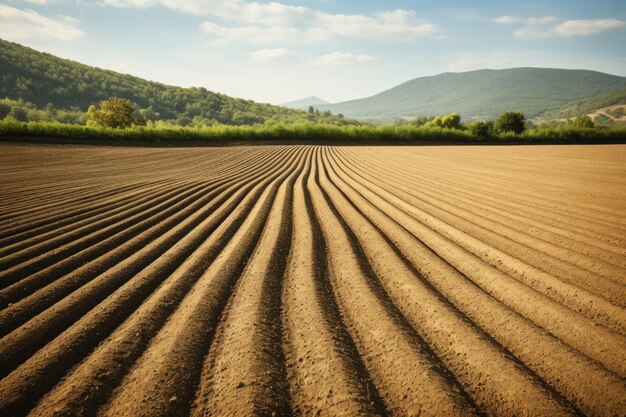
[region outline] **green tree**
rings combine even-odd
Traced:
[[[310,114],[314,114],[315,112],[315,110],[313,106],[311,104],[308,108],[308,113]]]
[[[436,127],[452,129],[463,129],[460,122],[461,118],[457,113],[454,112],[448,115],[435,117],[434,119],[424,124],[424,127]]]
[[[573,122],[574,127],[592,128],[594,127],[594,123],[591,118],[587,115],[583,115],[576,117],[576,118]]]
[[[469,126],[469,131],[472,136],[473,137],[478,140],[484,140],[488,139],[492,136],[494,127],[494,123],[491,121],[473,121]]]
[[[90,106],[87,113],[89,121],[101,126],[115,128],[125,128],[133,126],[145,126],[146,122],[141,116],[134,111],[130,100],[116,97],[109,98],[111,99],[101,101],[98,107],[94,105]]]
[[[28,114],[26,110],[20,107],[13,107],[8,115],[12,117],[17,121],[24,122],[28,121]]]
[[[518,112],[510,111],[508,112],[502,113],[495,123],[495,127],[496,131],[501,133],[512,132],[519,134],[523,133],[525,129],[525,118],[522,112]]]
[[[434,120],[434,117],[430,116],[420,116],[416,118],[415,118],[411,123],[419,127],[425,125],[425,124]]]
[[[0,120],[4,119],[6,117],[10,114],[11,110],[11,106],[10,106],[7,104],[0,103]]]

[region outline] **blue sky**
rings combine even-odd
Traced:
[[[213,91],[275,104],[312,95],[334,102],[371,95],[413,78],[449,71],[457,72],[483,68],[504,68],[524,66],[591,69],[626,76],[626,2],[622,1],[456,1],[391,1],[283,0],[277,1],[213,0],[0,0],[0,37],[84,63],[174,85],[205,87]]]

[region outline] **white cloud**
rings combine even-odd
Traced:
[[[494,19],[492,20],[495,22],[499,24],[506,25],[507,25],[520,22],[523,19],[516,18],[509,16],[501,16]]]
[[[101,5],[114,7],[121,8],[145,8],[154,6],[160,3],[156,0],[101,0],[100,3]]]
[[[301,23],[310,18],[313,13],[311,9],[299,6],[291,6],[276,2],[260,4],[255,2],[251,3],[233,0],[221,2],[219,6],[214,8],[207,14],[215,16],[228,21],[233,21],[250,24],[256,24],[280,26],[287,26]]]
[[[581,36],[597,34],[606,31],[618,29],[622,28],[626,26],[626,22],[610,18],[608,19],[571,20],[562,23],[553,28],[552,32],[557,35],[565,37],[576,36]]]
[[[32,4],[40,5],[44,5],[48,3],[48,1],[46,0],[21,0],[24,2]]]
[[[276,48],[272,49],[263,49],[251,52],[250,57],[253,61],[258,62],[289,62],[296,61],[297,57],[295,53],[289,49],[283,48]]]
[[[400,40],[410,40],[420,37],[441,37],[442,33],[434,24],[420,20],[414,11],[396,10],[376,13],[370,16],[360,15],[348,15],[330,14],[319,12],[315,13],[315,18],[309,30],[310,37],[323,39],[338,36],[357,38]]]
[[[228,27],[206,20],[201,26],[203,30],[215,36],[217,42],[241,41],[255,43],[288,42],[292,43],[325,41],[337,37],[392,40],[410,40],[420,37],[427,37],[440,38],[443,34],[435,25],[418,20],[414,12],[397,10],[392,12],[378,13],[371,16],[357,15],[336,15],[319,12],[313,12],[300,29],[294,26],[264,25],[267,15],[261,22],[251,22],[255,25]]]
[[[507,16],[501,16],[491,20],[494,22],[503,25],[521,24],[529,26],[535,26],[548,24],[559,20],[553,16],[533,17],[524,19]]]
[[[549,38],[552,34],[551,30],[542,27],[534,26],[525,26],[517,29],[513,32],[514,36],[519,39],[540,39]]]
[[[47,39],[67,41],[76,40],[84,36],[84,32],[70,25],[58,22],[41,15],[33,10],[25,9],[23,10],[0,4],[0,37],[11,40],[18,41],[29,39]]]
[[[71,25],[74,24],[75,24],[80,20],[78,19],[67,15],[59,14],[58,17],[64,22]]]
[[[409,40],[421,37],[442,38],[443,32],[433,24],[418,18],[414,11],[398,10],[380,12],[369,15],[355,14],[331,14],[301,6],[294,6],[276,2],[262,3],[237,0],[101,0],[101,4],[116,7],[128,7],[145,8],[159,5],[170,9],[202,16],[210,16],[229,23],[227,26],[213,21],[207,21],[202,24],[202,29],[214,35],[220,41],[245,41],[241,33],[257,33],[261,35],[249,41],[254,43],[273,42],[274,36],[268,36],[268,28],[273,28],[269,33],[287,32],[300,34],[292,40],[309,42],[327,40],[338,36],[355,38]]]
[[[504,25],[521,24],[522,26],[514,30],[513,34],[516,38],[523,39],[541,39],[553,37],[565,37],[594,35],[606,31],[618,29],[622,28],[626,26],[626,22],[612,18],[606,19],[569,20],[553,26],[547,26],[559,20],[555,16],[533,17],[524,19],[507,16],[501,16],[492,20],[496,23]]]
[[[277,26],[273,27],[245,26],[229,28],[208,21],[201,24],[202,30],[215,36],[217,42],[222,43],[232,42],[267,43],[274,43],[297,39],[303,34],[300,31],[294,28]]]
[[[378,59],[377,57],[366,55],[357,55],[350,53],[334,52],[330,54],[323,55],[314,60],[313,64],[324,66],[341,65],[351,64],[358,63],[367,63],[377,61]]]

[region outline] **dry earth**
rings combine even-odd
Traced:
[[[0,151],[0,416],[240,416],[255,415],[352,416],[356,415],[433,416],[626,416],[626,146],[456,147],[338,147],[288,146],[158,149],[3,144]]]

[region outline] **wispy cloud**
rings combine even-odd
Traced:
[[[501,16],[492,20],[499,24],[503,25],[522,24],[530,26],[544,25],[547,24],[552,23],[558,20],[557,18],[553,16],[533,17],[524,19],[507,16]]]
[[[468,71],[487,68],[490,69],[496,69],[510,67],[512,63],[510,54],[500,52],[464,52],[445,58],[449,60],[448,69],[449,71],[456,72]]]
[[[263,49],[251,52],[250,57],[253,61],[258,62],[293,62],[298,60],[296,54],[292,51],[288,49],[284,48],[276,48],[272,49]]]
[[[571,20],[564,22],[553,28],[553,32],[558,35],[563,37],[578,36],[592,35],[607,31],[623,28],[626,26],[626,22],[615,19],[610,18],[606,19],[573,20]]]
[[[22,0],[20,1],[24,2],[37,5],[45,5],[49,3],[49,1],[47,0]]]
[[[373,62],[378,60],[378,58],[373,56],[365,55],[358,55],[350,53],[344,52],[334,52],[329,54],[323,55],[314,60],[312,63],[316,65],[325,66],[331,66],[353,64],[357,63],[357,64]]]
[[[221,43],[236,42],[245,42],[262,44],[271,43],[283,42],[300,38],[302,34],[298,29],[290,27],[279,26],[267,27],[249,26],[229,27],[223,26],[208,21],[201,24],[202,30],[214,36],[217,42]]]
[[[289,33],[297,36],[290,38],[293,42],[317,42],[339,37],[404,41],[423,37],[440,38],[444,37],[444,32],[434,24],[419,18],[414,11],[400,9],[369,14],[332,14],[302,6],[289,5],[278,2],[261,3],[235,0],[102,0],[101,4],[116,7],[130,7],[143,8],[155,6],[162,6],[170,9],[202,16],[211,16],[219,21],[207,20],[200,26],[203,30],[214,36],[216,40],[223,42],[238,41],[248,41],[252,43],[271,43],[276,41],[275,33]],[[241,35],[245,33],[251,36],[247,39]]]
[[[600,19],[586,19],[568,20],[558,24],[553,25],[558,19],[552,16],[540,17],[534,17],[525,19],[508,16],[501,16],[492,20],[496,23],[503,25],[523,25],[513,31],[514,36],[519,39],[542,39],[554,37],[566,38],[576,36],[588,36],[612,30],[620,29],[626,26],[626,22],[612,18]]]
[[[59,19],[60,19],[67,24],[71,25],[76,24],[79,20],[79,19],[66,15],[60,14],[58,15]]]
[[[20,9],[0,4],[0,36],[5,39],[20,41],[30,39],[34,39],[70,41],[79,39],[84,36],[84,32],[69,24],[53,20],[29,9]]]

